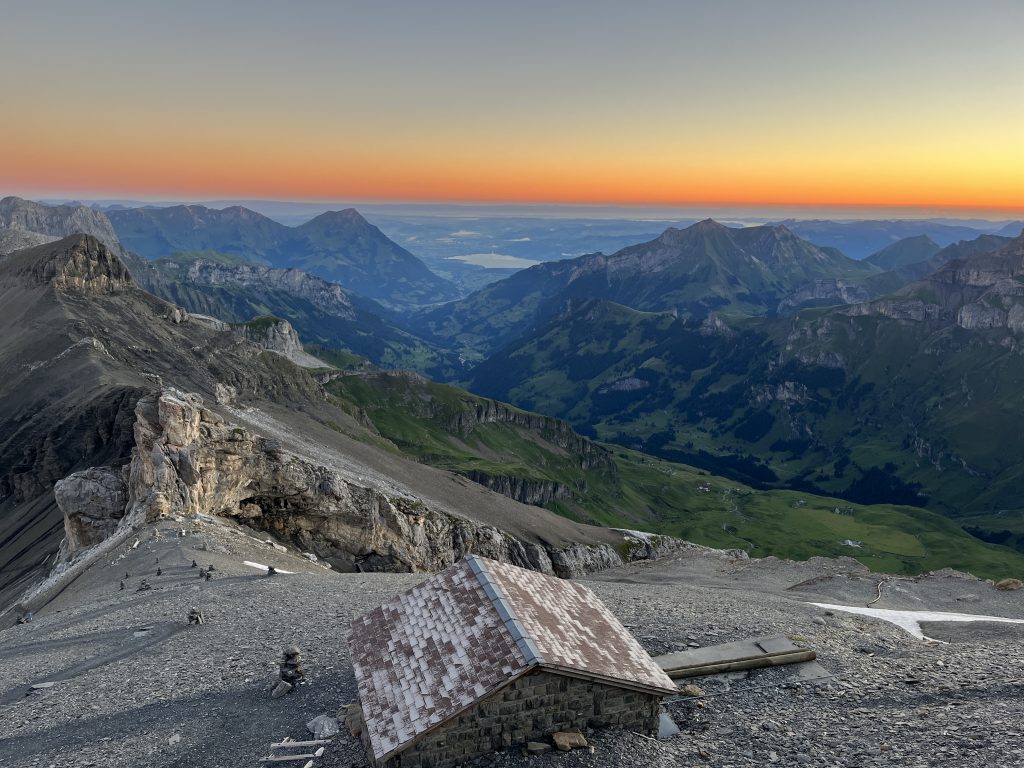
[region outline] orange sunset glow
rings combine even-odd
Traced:
[[[759,3],[738,3],[730,11],[657,4],[650,19],[609,5],[592,14],[570,14],[532,4],[485,15],[446,5],[408,11],[424,25],[392,30],[383,10],[310,3],[306,14],[239,20],[215,10],[197,31],[190,15],[155,6],[108,28],[70,4],[67,12],[90,32],[88,52],[66,41],[30,70],[4,84],[6,118],[0,126],[0,188],[13,193],[168,199],[226,197],[262,199],[901,207],[1011,211],[1024,209],[1024,53],[991,15],[929,5],[928,20],[892,10],[884,30],[865,14],[834,7],[803,15],[801,2],[768,11]],[[25,10],[0,33],[5,55],[15,58],[44,30],[44,14]],[[937,45],[915,46],[903,35],[948,34],[986,33],[986,46],[968,56],[952,56]],[[840,25],[855,32],[835,41],[828,31]]]

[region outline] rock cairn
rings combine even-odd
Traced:
[[[282,650],[282,655],[279,665],[279,679],[272,690],[271,697],[278,698],[290,692],[304,677],[304,670],[302,665],[300,649],[294,645]]]
[[[299,682],[304,679],[304,669],[302,663],[300,649],[296,646],[291,646],[283,650],[281,660],[279,665],[280,669],[280,679],[294,686]]]

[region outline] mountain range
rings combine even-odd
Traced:
[[[1020,225],[1013,222],[1007,224],[976,221],[965,222],[926,220],[799,220],[788,219],[777,223],[787,226],[800,236],[822,247],[835,247],[853,259],[864,259],[903,239],[925,235],[942,247],[961,240],[971,240],[982,234],[998,234],[1006,236],[1015,236],[1021,233]]]
[[[406,307],[450,300],[459,296],[455,285],[431,272],[417,257],[389,239],[353,209],[326,212],[296,227],[289,227],[239,205],[219,210],[196,205],[111,210],[108,214],[117,236],[127,249],[150,260],[182,253],[212,251],[240,257],[248,261],[277,268],[295,268],[340,284],[349,290],[393,307]]]
[[[558,316],[511,343],[472,370],[466,383],[473,391],[564,418],[590,434],[765,486],[815,489],[863,502],[887,500],[934,507],[988,531],[1009,531],[1011,539],[1024,532],[1019,497],[1024,477],[1015,446],[1024,424],[1024,396],[1016,384],[1024,374],[1021,351],[1024,290],[1021,283],[1024,238],[1004,242],[990,252],[970,253],[981,245],[953,247],[968,256],[947,262],[931,275],[888,296],[863,303],[804,311],[791,318],[723,320],[716,315],[700,322],[665,313],[649,313],[595,299],[572,303]]]
[[[625,542],[621,533],[575,523],[536,506],[524,505],[462,478],[406,459],[386,444],[356,404],[325,392],[320,382],[334,375],[328,367],[311,371],[253,341],[254,335],[191,314],[140,289],[117,254],[92,235],[76,235],[0,257],[0,363],[7,373],[0,382],[0,608],[55,566],[55,582],[43,582],[21,599],[22,614],[52,598],[51,586],[73,576],[145,522],[176,515],[215,514],[291,539],[341,570],[431,570],[469,550],[568,575],[621,559],[616,548]]]
[[[869,295],[856,290],[858,284],[883,271],[880,267],[850,259],[834,249],[820,248],[800,238],[784,226],[730,228],[709,219],[683,229],[669,228],[654,240],[625,248],[611,255],[593,254],[566,260],[539,264],[484,288],[467,298],[411,315],[406,326],[433,341],[450,346],[469,359],[480,359],[558,313],[567,301],[575,299],[604,299],[645,311],[672,311],[683,317],[702,318],[713,312],[747,315],[771,315],[820,300],[843,303],[845,291],[864,301]]]
[[[346,482],[369,477],[389,499],[420,498],[462,518],[471,539],[489,524],[541,546],[549,559],[611,555],[558,555],[566,546],[617,546],[612,535],[584,524],[646,529],[714,544],[799,557],[842,554],[845,539],[865,541],[864,562],[903,572],[951,563],[982,573],[1008,567],[1007,549],[989,549],[957,530],[1024,549],[1017,493],[1022,481],[1013,448],[1019,429],[1019,339],[1024,326],[1019,287],[1024,261],[1022,241],[989,235],[939,248],[918,238],[861,263],[807,242],[781,226],[730,228],[709,220],[621,250],[537,265],[444,306],[396,312],[307,271],[258,263],[268,252],[183,251],[145,262],[122,246],[105,214],[73,206],[56,209],[10,198],[0,208],[8,256],[0,256],[1,363],[13,373],[0,409],[0,549],[10,594],[52,563],[62,524],[79,541],[117,522],[59,508],[54,485],[81,471],[108,489],[135,459],[141,403],[191,392],[219,406],[217,418],[257,430],[261,424],[297,451],[316,434],[315,461],[346,469]],[[278,500],[283,472],[261,447],[258,462],[279,485],[227,504],[239,519],[282,502],[299,516],[296,528],[274,513],[249,523],[298,537],[327,501],[306,488],[300,510]],[[318,548],[345,567],[396,567],[394,559],[320,527]],[[379,371],[375,366],[414,368],[469,387],[475,394],[413,374]],[[453,476],[490,494],[481,509]],[[436,548],[403,554],[403,563],[438,557]],[[913,531],[918,544],[896,543],[892,531]],[[55,240],[77,225],[95,233]],[[236,230],[239,245],[263,224]],[[230,249],[231,238],[219,235],[208,244]],[[793,537],[793,530],[818,531],[826,537]],[[835,511],[849,508],[853,517],[836,522]],[[556,546],[541,530],[558,530]]]
[[[261,315],[271,315],[287,320],[306,343],[330,350],[345,350],[386,368],[414,369],[439,378],[453,378],[463,369],[455,354],[424,341],[384,319],[390,313],[374,301],[350,292],[337,283],[328,281],[295,268],[279,269],[246,261],[240,257],[213,252],[183,253],[146,262],[133,272],[140,285],[153,294],[179,305],[192,313],[209,315],[227,322],[241,323]]]

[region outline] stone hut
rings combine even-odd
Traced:
[[[676,686],[597,597],[583,585],[471,555],[386,604],[353,621],[350,642],[362,713],[361,736],[372,764],[378,768],[449,768],[477,755],[541,739],[563,729],[615,726],[652,734],[657,732],[662,697],[677,693]]]

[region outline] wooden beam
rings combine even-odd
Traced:
[[[680,679],[720,673],[791,664],[816,660],[816,652],[811,648],[793,653],[760,657],[672,670],[666,670],[666,674],[673,679]]]
[[[288,748],[306,748],[331,744],[331,739],[325,739],[323,740],[293,741],[274,743],[270,745],[271,749]]]
[[[277,756],[268,756],[260,759],[260,763],[275,763],[294,762],[311,760],[317,756],[314,754],[310,753],[308,754],[287,755]]]
[[[802,648],[783,636],[753,640],[747,640],[707,647],[655,657],[654,661],[673,679],[766,667],[810,661],[817,657],[814,649]]]

